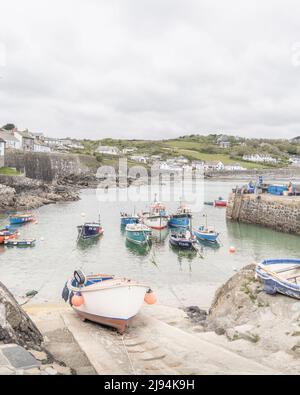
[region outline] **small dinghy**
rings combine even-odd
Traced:
[[[228,202],[221,197],[218,198],[220,199],[215,200],[214,203],[214,207],[227,207]]]
[[[100,215],[99,218],[98,222],[88,222],[84,224],[77,227],[78,231],[78,241],[83,240],[87,240],[99,238],[102,234],[103,236],[104,230],[102,226],[101,227]]]
[[[216,243],[219,235],[220,234],[216,232],[212,229],[206,228],[204,226],[200,226],[198,229],[199,230],[194,231],[194,234],[198,239],[202,241],[206,241],[212,243]]]
[[[190,250],[195,248],[195,244],[197,241],[195,236],[188,230],[184,230],[180,231],[175,231],[171,232],[169,241],[172,246],[177,247],[183,249],[188,249]]]
[[[138,245],[149,245],[150,241],[150,237],[152,233],[150,228],[143,224],[130,224],[126,226],[126,238],[128,241]]]
[[[8,240],[4,241],[4,245],[5,245],[8,247],[17,247],[21,248],[34,247],[36,242],[36,240],[34,239],[25,239],[21,240]]]
[[[205,226],[201,226],[197,229],[199,230],[194,231],[194,234],[199,240],[208,242],[212,243],[216,243],[218,239],[219,235],[219,233],[215,232],[215,230],[208,227],[208,218],[206,214],[202,215],[205,217],[206,221],[206,222]]]
[[[115,328],[122,334],[125,332],[127,326],[140,310],[144,302],[151,304],[156,302],[155,296],[147,285],[127,278],[118,278],[114,276],[98,274],[86,276],[79,270],[74,272],[74,277],[67,282],[63,291],[62,296],[65,301],[70,303],[72,307],[75,311],[83,320],[87,320]]]
[[[300,300],[300,259],[274,259],[272,260],[266,260],[256,266],[256,275],[259,279],[263,281],[264,285],[264,291],[269,294],[273,294],[280,293]]]
[[[130,215],[126,213],[121,213],[121,226],[127,226],[129,224],[137,224],[139,221],[139,217],[135,215]]]
[[[35,219],[34,215],[31,213],[21,213],[23,214],[18,214],[9,216],[9,220],[11,225],[21,225],[30,222],[34,221]]]
[[[16,230],[12,229],[8,227],[7,228],[0,230],[0,244],[4,244],[6,240],[7,241],[13,239],[15,239],[18,235],[19,237],[19,232]]]

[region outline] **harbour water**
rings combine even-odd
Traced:
[[[28,290],[38,290],[38,294],[34,299],[34,303],[55,302],[61,301],[61,291],[65,282],[72,274],[74,270],[80,268],[87,273],[94,272],[126,276],[147,282],[156,292],[160,303],[168,305],[181,306],[197,305],[203,308],[207,308],[216,289],[239,269],[248,264],[272,257],[289,257],[300,258],[300,245],[298,236],[279,233],[271,230],[250,225],[227,222],[225,216],[225,209],[206,206],[200,207],[198,212],[194,212],[193,223],[194,227],[204,223],[203,213],[208,214],[209,224],[219,232],[221,242],[219,248],[203,245],[203,259],[197,254],[178,251],[169,246],[167,231],[155,232],[156,238],[150,250],[144,251],[126,243],[125,234],[120,228],[120,212],[132,212],[132,203],[118,203],[114,202],[98,203],[95,190],[82,190],[80,202],[62,203],[42,207],[35,212],[39,223],[25,225],[20,229],[22,238],[37,238],[36,248],[23,249],[0,247],[0,279],[20,300]],[[77,244],[77,226],[86,221],[98,220],[99,208],[105,233],[97,243],[85,245]],[[234,186],[232,182],[207,181],[204,190],[204,200],[213,200],[221,196],[226,198]],[[166,203],[171,211],[177,210],[178,202]],[[146,208],[145,203],[136,204],[137,213]],[[236,248],[236,254],[229,254],[230,245]],[[1,221],[3,225],[7,223],[5,216]]]

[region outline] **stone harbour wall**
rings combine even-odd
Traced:
[[[298,234],[300,235],[300,197],[296,197],[276,196],[264,194],[256,195],[253,194],[247,195],[236,194],[232,193],[228,202],[227,212],[226,214],[228,219],[244,223],[260,225],[279,231],[287,233]]]
[[[58,179],[66,177],[69,175],[77,175],[79,176],[90,173],[95,173],[97,168],[99,165],[94,157],[85,155],[50,153],[18,152],[20,151],[7,150],[5,157],[5,166],[15,168],[27,177],[33,179],[41,180],[47,182],[51,182]]]

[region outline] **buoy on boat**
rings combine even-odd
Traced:
[[[233,246],[232,245],[229,249],[229,252],[232,253],[236,253],[236,248]]]
[[[144,302],[150,305],[156,304],[157,300],[156,296],[152,290],[149,290],[145,295]]]
[[[72,298],[71,301],[72,306],[79,307],[83,305],[84,303],[84,299],[82,295],[82,294],[77,293],[79,294],[75,294]]]

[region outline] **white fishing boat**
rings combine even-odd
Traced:
[[[128,324],[137,314],[141,308],[145,300],[148,303],[153,304],[156,300],[154,295],[147,285],[137,281],[125,278],[118,278],[114,276],[98,274],[86,276],[80,271],[75,271],[74,277],[66,283],[62,296],[65,301],[69,301],[72,307],[82,319],[91,321],[108,326],[116,328],[121,333],[123,334]]]
[[[152,229],[159,230],[160,230],[164,229],[168,227],[168,224],[169,218],[166,212],[166,206],[161,203],[155,200],[155,201],[150,207],[150,211],[148,212],[144,212],[142,215],[142,220],[145,225]]]

